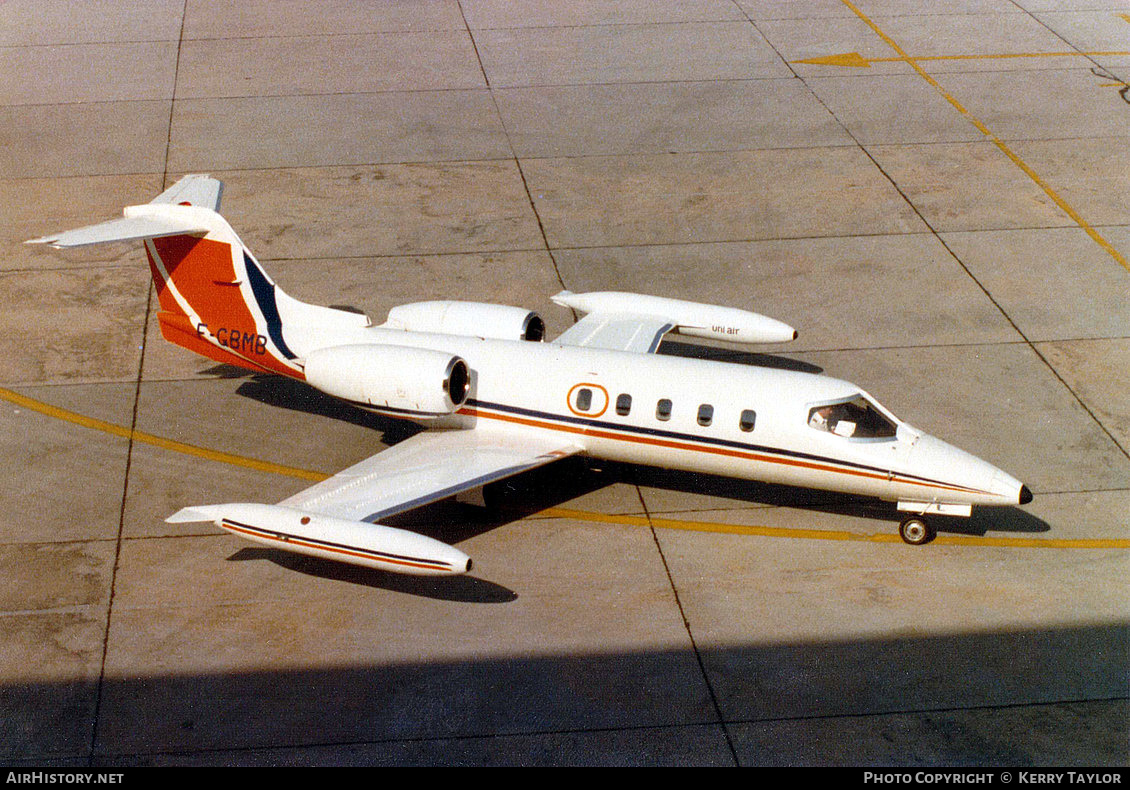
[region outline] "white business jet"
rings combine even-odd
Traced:
[[[785,342],[797,337],[792,327],[753,312],[664,298],[616,292],[558,293],[552,300],[586,315],[556,340],[545,343],[542,318],[524,308],[455,301],[413,303],[394,308],[378,327],[361,314],[299,302],[278,289],[220,214],[221,181],[190,174],[148,204],[126,207],[123,218],[34,240],[60,248],[140,239],[144,244],[160,300],[159,325],[166,340],[220,362],[293,378],[365,410],[422,423],[431,428],[274,505],[239,503],[184,507],[169,522],[209,521],[246,539],[294,552],[406,574],[445,575],[469,572],[472,562],[462,551],[423,535],[379,524],[382,519],[573,455],[878,497],[911,514],[899,527],[907,543],[924,544],[935,535],[926,514],[969,516],[973,505],[1023,505],[1033,498],[1027,487],[994,466],[905,424],[852,383],[814,374],[654,354],[667,333],[745,343]]]

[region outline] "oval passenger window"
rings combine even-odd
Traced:
[[[592,390],[587,388],[583,388],[578,391],[576,401],[576,408],[580,411],[590,411],[592,404]]]

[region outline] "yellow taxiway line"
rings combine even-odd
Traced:
[[[1130,51],[1066,51],[1060,52],[997,53],[979,54],[912,56],[914,62],[933,61],[982,60],[1015,59],[1084,56],[1130,56]],[[791,61],[795,63],[813,65],[822,65],[857,68],[869,68],[873,63],[905,62],[908,58],[902,57],[867,58],[856,52],[850,52]]]
[[[330,475],[321,472],[291,467],[201,447],[130,429],[71,411],[25,396],[5,388],[0,388],[0,399],[49,417],[100,432],[207,460],[316,482],[327,479]],[[742,525],[647,516],[606,514],[551,506],[536,515],[551,518],[564,518],[595,523],[608,523],[640,527],[781,538],[889,543],[901,543],[900,537],[892,533],[863,534],[845,531]],[[961,536],[940,535],[933,542],[939,545],[952,545],[1076,549],[1130,549],[1130,539],[1063,539]]]
[[[918,63],[918,59],[911,56],[891,37],[849,0],[840,0],[848,8],[893,50],[897,53],[898,57],[891,60],[906,63],[990,141],[1032,181],[1096,243],[1121,265],[1130,272],[1130,262],[1102,236],[1040,176],[1025,162],[1000,138],[966,108]]]
[[[596,522],[679,530],[758,536],[765,537],[902,544],[902,540],[897,534],[884,532],[867,534],[841,530],[790,528],[735,524],[646,516],[601,514],[552,506],[536,515]],[[939,545],[991,546],[1002,547],[1095,549],[1130,548],[1130,539],[1064,539],[997,537],[982,537],[963,535],[938,535],[931,543]]]
[[[30,398],[0,387],[0,398],[27,409],[64,421],[119,437],[212,461],[245,467],[273,474],[283,475],[318,482],[326,479],[330,476],[323,473],[286,466],[196,446],[128,428],[80,414]]]

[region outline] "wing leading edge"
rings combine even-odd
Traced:
[[[491,483],[578,453],[582,449],[574,445],[522,436],[455,429],[420,433],[381,452],[283,501],[278,505],[348,520],[372,522]]]

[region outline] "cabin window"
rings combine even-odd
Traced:
[[[897,432],[897,425],[884,415],[869,401],[861,394],[852,399],[816,406],[810,409],[808,420],[810,427],[844,437],[870,439],[877,438],[893,438]]]
[[[615,407],[616,409],[616,413],[621,416],[626,416],[630,413],[632,400],[631,394],[620,394],[617,398]]]
[[[576,398],[576,407],[578,411],[590,411],[592,404],[592,390],[587,388],[583,388],[578,390]]]
[[[714,408],[711,404],[701,404],[698,410],[697,421],[700,426],[708,427],[712,424]]]
[[[656,417],[662,421],[666,421],[670,419],[672,410],[672,401],[669,399],[660,399],[657,404],[656,411]]]
[[[754,410],[742,410],[740,417],[739,424],[740,429],[744,432],[751,432],[755,426],[756,418],[756,414]]]

